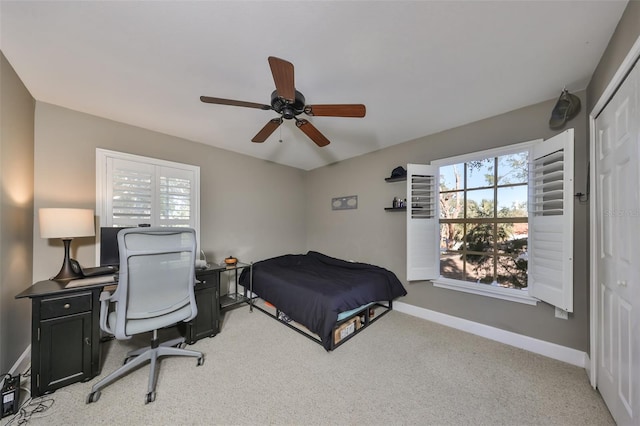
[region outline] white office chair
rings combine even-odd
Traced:
[[[196,245],[195,232],[192,228],[125,228],[118,233],[120,265],[118,286],[113,294],[105,291],[101,293],[100,325],[102,330],[113,335],[119,340],[130,339],[133,335],[153,331],[151,346],[127,353],[125,364],[95,384],[87,398],[87,403],[96,402],[100,397],[100,390],[147,361],[151,362],[148,386],[145,403],[153,402],[155,398],[156,376],[156,365],[158,357],[170,355],[198,357],[197,366],[202,365],[204,361],[204,353],[173,347],[184,342],[183,337],[159,344],[158,329],[170,326],[182,321],[189,321],[197,315],[197,308],[194,294]]]

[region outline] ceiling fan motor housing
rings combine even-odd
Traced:
[[[277,91],[274,90],[271,95],[271,103],[272,109],[278,113],[282,114],[283,118],[288,119],[292,119],[296,116],[300,114],[304,111],[305,103],[305,99],[303,95],[296,90],[295,93],[295,99],[293,103],[289,103],[283,98],[278,95]]]

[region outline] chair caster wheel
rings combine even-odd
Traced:
[[[100,397],[101,393],[100,391],[94,391],[96,392],[91,392],[88,396],[86,402],[87,404],[98,401]]]
[[[151,402],[155,401],[156,394],[155,392],[151,392],[147,394],[146,395],[145,400],[145,404],[147,404]]]
[[[204,364],[204,356],[200,357],[199,357],[197,362],[197,366],[200,366]]]

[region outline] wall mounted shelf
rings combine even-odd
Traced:
[[[391,177],[385,178],[386,183],[401,182],[406,181],[406,176],[401,176],[397,177]],[[406,211],[406,206],[402,206],[404,207],[385,207],[385,211]]]

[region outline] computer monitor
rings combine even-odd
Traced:
[[[119,267],[119,250],[117,236],[118,232],[123,229],[127,229],[124,227],[101,227],[100,232],[100,266],[110,266]]]

